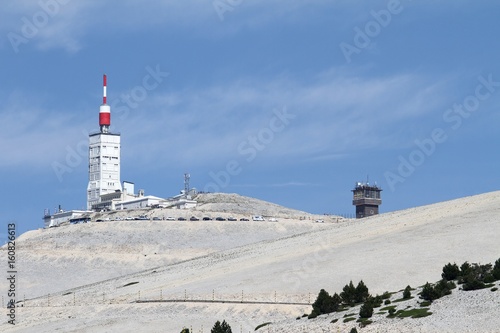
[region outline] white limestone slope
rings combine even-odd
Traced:
[[[449,262],[493,262],[500,257],[500,207],[500,191],[381,215],[369,218],[338,223],[315,224],[310,222],[284,221],[276,223],[234,223],[228,237],[217,230],[228,228],[229,223],[212,222],[171,225],[180,228],[191,228],[180,240],[174,228],[167,232],[153,231],[144,238],[144,244],[151,242],[156,246],[170,246],[175,253],[187,252],[190,244],[205,244],[212,249],[199,257],[191,256],[188,260],[175,262],[169,265],[87,286],[24,302],[26,307],[20,309],[20,323],[13,328],[3,325],[0,330],[23,332],[52,332],[57,327],[73,332],[130,332],[134,331],[155,332],[180,332],[183,325],[192,325],[196,333],[203,326],[206,333],[216,320],[226,319],[237,333],[239,328],[246,333],[265,321],[282,322],[310,311],[310,306],[294,305],[267,305],[219,303],[168,303],[134,304],[137,299],[157,300],[161,298],[242,300],[310,302],[322,287],[331,292],[340,291],[344,284],[363,279],[372,293],[399,290],[409,284],[415,286],[439,279],[442,266]],[[123,240],[131,235],[130,229],[118,223],[112,224],[90,225],[74,235],[63,235],[68,242],[62,249],[79,248],[78,260],[66,274],[61,274],[59,281],[76,276],[90,277],[96,272],[89,264],[96,265],[97,270],[104,269],[105,263],[90,259],[97,253],[91,237],[82,236],[88,233],[110,234],[105,238],[110,244],[105,252],[115,247],[120,247],[120,255],[116,259],[133,266],[137,256],[136,249],[130,251]],[[36,284],[37,269],[29,269],[30,262],[26,262],[26,280]],[[284,323],[286,329],[279,332],[302,332],[303,327]],[[39,296],[54,290],[53,286],[37,284]],[[323,328],[310,326],[307,332],[322,332]],[[421,319],[431,320],[428,327],[431,332],[434,315]],[[80,245],[71,244],[70,239],[80,239]],[[142,231],[134,229],[135,234],[147,233],[147,228]],[[33,242],[33,251],[39,246],[42,242]],[[449,323],[460,333],[459,324]],[[145,268],[143,261],[135,268]],[[312,321],[303,325],[317,325]],[[474,331],[482,332],[481,326]],[[255,236],[260,233],[266,237]]]

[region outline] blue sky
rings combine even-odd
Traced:
[[[102,91],[102,73],[108,74],[108,101],[112,108],[111,130],[122,134],[122,180],[132,181],[149,194],[165,197],[177,194],[183,187],[183,173],[191,173],[191,185],[199,189],[243,194],[314,213],[353,214],[351,191],[356,181],[369,180],[383,187],[382,213],[495,190],[500,184],[498,144],[500,137],[500,49],[498,40],[500,3],[493,1],[336,1],[192,0],[176,1],[97,1],[43,0],[39,1],[5,1],[0,12],[0,72],[0,133],[2,188],[1,223],[16,222],[20,232],[41,227],[44,208],[82,209],[86,202],[88,133],[98,130],[98,114]]]

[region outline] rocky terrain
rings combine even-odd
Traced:
[[[225,319],[233,328],[233,332],[249,332],[262,323],[271,322],[262,332],[347,332],[355,325],[341,322],[330,323],[338,314],[324,315],[314,319],[295,319],[311,311],[311,304],[321,288],[338,293],[347,282],[363,280],[373,294],[400,290],[407,285],[418,286],[439,280],[443,264],[450,262],[465,262],[491,263],[500,257],[500,223],[500,191],[356,220],[316,216],[261,202],[234,195],[206,197],[197,209],[189,211],[159,209],[146,212],[150,216],[184,214],[188,216],[207,213],[247,216],[258,214],[275,217],[279,222],[229,221],[124,221],[93,223],[32,231],[19,237],[19,288],[24,297],[19,297],[18,322],[15,328],[7,324],[0,325],[0,331],[14,332],[180,332],[183,326],[192,327],[194,332],[208,332],[215,321]],[[497,315],[499,293],[488,290],[453,294],[436,301],[431,307],[432,315],[424,318],[389,319],[383,316],[360,332],[494,332],[500,325],[500,319]],[[314,223],[317,218],[323,218],[326,223]],[[0,287],[5,290],[4,280]],[[250,208],[245,208],[246,199]]]

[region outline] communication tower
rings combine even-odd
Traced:
[[[117,190],[122,191],[120,176],[120,134],[110,132],[111,116],[110,107],[106,102],[107,77],[103,74],[103,103],[100,107],[99,118],[100,131],[89,135],[89,181],[87,191],[87,210],[92,210],[92,205],[99,204],[101,195],[111,193]]]

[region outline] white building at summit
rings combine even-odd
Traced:
[[[87,190],[87,210],[92,210],[92,206],[98,204],[101,199],[101,195],[107,194],[122,190],[120,176],[120,134],[109,132],[110,122],[110,106],[106,104],[106,74],[103,77],[103,103],[100,107],[99,118],[100,132],[89,135],[89,180]]]

